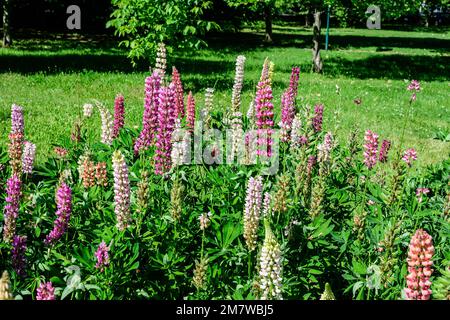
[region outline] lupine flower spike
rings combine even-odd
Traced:
[[[411,239],[409,247],[408,258],[407,260],[408,264],[407,287],[405,290],[406,298],[409,300],[429,300],[432,293],[430,277],[433,271],[431,268],[433,264],[432,260],[434,252],[434,248],[431,236],[427,232],[422,229],[418,229]]]
[[[16,219],[18,218],[20,202],[21,192],[21,181],[17,175],[13,173],[13,176],[7,180],[6,187],[6,204],[4,210],[3,235],[3,241],[8,243],[12,241],[15,234],[16,224]]]
[[[8,272],[6,271],[4,271],[1,278],[0,279],[0,300],[13,300],[12,288]]]
[[[320,298],[320,300],[336,300],[334,294],[331,289],[331,287],[329,283],[326,283],[325,285],[325,289],[323,293]]]
[[[240,111],[241,101],[241,93],[243,85],[244,75],[244,67],[246,59],[245,56],[241,55],[237,57],[236,62],[235,78],[232,93],[232,112],[236,112]]]
[[[24,276],[26,273],[26,261],[25,252],[27,247],[26,243],[27,241],[27,237],[25,236],[14,236],[12,244],[12,250],[11,254],[12,258],[12,265],[14,269],[19,276]]]
[[[60,239],[63,235],[68,227],[72,209],[72,192],[68,185],[63,182],[58,189],[56,195],[57,210],[56,213],[57,218],[54,222],[54,226],[51,232],[47,236],[45,240],[46,244],[52,244],[56,241]]]
[[[378,141],[378,135],[369,130],[367,130],[365,134],[364,141],[365,141],[364,148],[364,162],[368,168],[368,169],[372,169],[376,164],[377,163]]]
[[[188,129],[192,132],[193,132],[195,125],[195,115],[196,111],[195,106],[195,100],[193,95],[191,91],[190,91],[187,98],[187,123],[186,125]]]
[[[276,238],[271,229],[267,218],[265,221],[265,237],[260,256],[260,269],[259,273],[260,279],[260,287],[262,291],[261,300],[267,300],[271,299],[282,300],[282,275],[281,254],[281,250]]]
[[[130,207],[130,191],[129,170],[124,157],[120,151],[116,150],[113,154],[112,159],[112,164],[114,172],[114,193],[115,211],[117,222],[117,226],[120,231],[122,231],[128,227],[131,220]]]
[[[172,135],[175,129],[175,124],[176,114],[174,96],[175,98],[173,83],[168,87],[164,87],[160,89],[159,99],[158,122],[156,149],[154,156],[154,170],[156,175],[162,175],[170,170],[172,166],[171,160],[172,146]],[[188,107],[188,118],[189,116],[189,105]]]
[[[113,135],[112,133],[114,139],[115,138],[119,135],[120,130],[124,127],[125,107],[124,103],[124,99],[123,95],[119,94],[115,99],[114,112],[114,118]]]
[[[43,282],[45,283],[41,283],[37,290],[36,300],[55,300],[55,296],[53,284],[50,282]]]
[[[145,81],[145,98],[143,119],[142,130],[139,136],[136,140],[134,146],[134,151],[136,155],[142,150],[147,149],[153,143],[158,125],[158,116],[159,102],[158,98],[161,85],[161,76],[156,70],[151,77],[147,77]]]
[[[408,85],[407,89],[408,91],[412,91],[413,93],[411,98],[411,102],[416,100],[417,96],[417,92],[420,92],[421,90],[420,82],[416,80],[412,80],[412,82]]]
[[[11,131],[9,135],[10,144],[8,150],[10,161],[10,163],[13,173],[19,176],[22,172],[22,156],[23,148],[24,132],[24,128],[23,107],[13,104],[11,110]]]
[[[255,177],[257,178],[250,177],[248,184],[246,198],[244,213],[244,237],[249,251],[252,251],[256,249],[257,239],[257,233],[261,214],[262,198],[262,176]]]
[[[413,161],[417,160],[417,154],[415,150],[416,149],[411,148],[407,150],[406,150],[403,155],[402,159],[410,168],[412,165]]]
[[[178,71],[175,67],[173,67],[172,72],[172,82],[175,88],[175,94],[176,116],[180,118],[183,118],[185,114],[184,99],[184,95],[183,86],[181,81],[181,77]]]
[[[101,270],[99,271],[103,271],[105,267],[109,265],[109,255],[108,253],[110,248],[108,247],[104,241],[102,241],[98,247],[97,252],[96,250],[95,254],[97,261],[95,267],[96,268]]]
[[[164,43],[160,43],[158,44],[156,62],[155,66],[155,70],[159,73],[161,78],[164,78],[166,71],[167,63],[166,56],[167,58],[167,53],[166,48]]]
[[[383,140],[382,144],[380,149],[379,156],[378,160],[381,162],[386,162],[387,160],[388,153],[391,147],[391,142],[388,140]]]
[[[113,140],[114,120],[113,116],[108,109],[99,103],[97,103],[97,106],[99,110],[101,118],[102,125],[101,138],[101,142],[108,145],[111,145]]]

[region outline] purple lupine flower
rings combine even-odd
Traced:
[[[58,189],[56,195],[56,199],[57,209],[56,213],[57,218],[54,222],[54,226],[51,232],[47,235],[45,240],[46,244],[52,244],[61,238],[65,232],[68,226],[72,209],[72,191],[68,185],[63,182]]]
[[[21,191],[21,181],[17,175],[13,173],[13,176],[7,180],[6,187],[6,192],[7,194],[5,199],[6,203],[4,210],[3,238],[4,242],[8,242],[12,241],[15,234],[16,224],[16,220],[18,216],[20,203]]]
[[[14,269],[19,276],[23,276],[27,273],[25,271],[26,269],[26,259],[25,252],[27,247],[26,243],[27,241],[27,237],[25,236],[14,236],[12,244],[12,249],[11,253],[12,257],[12,265]]]
[[[158,98],[159,92],[161,85],[161,77],[158,71],[156,69],[151,76],[146,78],[145,83],[145,101],[143,119],[143,127],[141,132],[139,136],[136,140],[134,146],[134,151],[136,155],[142,150],[146,149],[153,144],[154,139],[156,130],[158,125]]]
[[[186,115],[187,119],[186,127],[190,130],[188,131],[192,132],[194,131],[195,123],[195,117],[196,113],[195,108],[195,100],[191,90],[189,91],[187,99],[187,106]]]
[[[170,86],[161,88],[159,96],[159,103],[158,122],[159,124],[157,132],[157,136],[156,149],[154,157],[155,170],[155,174],[162,175],[171,169],[171,165],[172,135],[175,128],[175,124],[176,114],[174,96],[174,87],[172,83]],[[188,113],[189,111],[189,105],[188,107]]]
[[[96,250],[95,254],[97,261],[95,268],[100,269],[100,271],[103,271],[105,267],[109,265],[109,255],[108,253],[110,248],[108,247],[104,241],[102,241],[98,247],[97,252]]]
[[[177,117],[182,118],[183,118],[185,114],[184,99],[183,85],[182,85],[180,73],[178,71],[174,66],[172,69],[172,83],[174,84],[176,97],[175,96],[176,110]]]
[[[408,166],[411,166],[413,161],[417,160],[417,154],[415,150],[416,149],[411,148],[409,149],[407,149],[404,153],[402,159]]]
[[[388,140],[383,140],[380,150],[379,154],[379,158],[378,158],[380,162],[386,162],[387,160],[388,153],[391,147],[391,142]]]
[[[20,106],[13,104],[11,110],[11,133],[14,134],[24,134],[24,125],[23,108]]]
[[[257,143],[260,148],[262,146],[265,150],[258,148],[257,151],[257,155],[271,157],[272,153],[272,143],[273,145],[272,136],[274,123],[273,118],[274,120],[273,106],[272,99],[273,99],[271,86],[270,83],[270,79],[266,79],[266,80],[259,82],[255,101],[256,113],[257,136],[258,134]]]
[[[257,178],[250,177],[247,189],[245,206],[244,211],[244,237],[247,245],[250,251],[256,250],[257,238],[257,233],[261,214],[262,198],[262,191],[263,187],[262,180],[262,176],[255,177]]]
[[[55,300],[54,288],[51,282],[43,282],[45,283],[41,283],[39,287],[37,288],[37,292],[36,299],[39,300]]]
[[[364,141],[365,141],[364,148],[364,162],[368,168],[369,169],[373,168],[376,164],[377,163],[378,141],[378,135],[374,133],[370,130],[367,130],[365,134]]]
[[[241,55],[237,57],[236,61],[235,78],[232,93],[232,112],[238,112],[240,111],[241,99],[241,93],[243,85],[244,75],[244,65],[246,60],[245,56]]]
[[[411,96],[411,101],[415,101],[416,99],[416,93],[420,91],[421,91],[421,89],[420,82],[416,80],[412,80],[410,84],[408,85],[407,90],[412,91],[413,91],[412,98]]]
[[[115,211],[117,222],[117,226],[120,231],[122,231],[128,227],[131,219],[130,210],[130,189],[129,170],[124,157],[122,153],[118,149],[113,153],[112,160],[112,164],[114,172],[114,191],[115,195],[114,199],[115,205]]]
[[[289,87],[283,94],[281,99],[282,109],[282,114],[281,121],[279,125],[281,129],[281,141],[288,142],[290,138],[290,134],[295,116],[295,105],[294,96],[292,91]]]
[[[114,113],[114,121],[113,134],[113,138],[116,138],[119,134],[120,130],[124,127],[124,119],[125,113],[124,98],[122,94],[120,94],[115,98]]]
[[[28,141],[24,141],[24,148],[22,158],[22,169],[23,173],[31,174],[32,173],[34,160],[35,159],[36,145]]]
[[[312,119],[312,125],[315,132],[320,132],[322,129],[323,117],[324,105],[320,104],[314,107],[314,115]]]
[[[417,188],[416,191],[416,195],[419,203],[421,203],[423,200],[422,196],[425,195],[426,195],[431,191],[427,188]]]

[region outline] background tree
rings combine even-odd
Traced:
[[[11,45],[12,45],[12,40],[10,32],[10,16],[9,18],[10,10],[10,0],[4,0],[2,1],[3,21],[3,46],[7,47]]]
[[[164,1],[156,0],[111,0],[114,6],[114,10],[111,16],[111,19],[106,26],[115,28],[115,33],[124,39],[120,43],[129,49],[128,57],[135,63],[138,59],[151,56],[155,53],[158,43],[163,42],[168,46],[169,50],[173,48],[181,48],[198,47],[205,43],[199,38],[205,32],[213,28],[218,28],[217,24],[211,21],[204,21],[204,12],[213,5],[211,1],[194,0],[190,1],[180,0],[168,0]]]

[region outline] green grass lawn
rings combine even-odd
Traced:
[[[169,64],[179,68],[185,89],[194,91],[198,105],[203,105],[205,88],[214,87],[216,91],[215,104],[217,108],[227,108],[230,104],[234,73],[234,62],[237,55],[246,55],[243,107],[245,112],[253,96],[264,58],[268,57],[275,63],[274,90],[274,103],[279,114],[280,96],[288,85],[291,67],[299,64],[301,68],[299,95],[303,104],[325,103],[325,130],[332,130],[343,144],[351,128],[356,125],[362,130],[371,129],[384,138],[398,142],[408,106],[410,94],[405,88],[411,79],[421,80],[423,89],[413,107],[413,115],[406,129],[405,146],[417,148],[421,165],[435,163],[449,158],[450,142],[433,138],[439,132],[449,135],[450,129],[450,31],[415,32],[380,30],[331,29],[330,50],[322,53],[325,67],[323,75],[312,74],[310,70],[311,50],[311,29],[277,26],[274,30],[275,43],[271,46],[262,45],[263,34],[246,30],[239,34],[211,35],[206,49],[171,54]],[[10,107],[13,102],[25,107],[26,138],[37,144],[38,161],[43,161],[61,137],[68,136],[74,119],[81,113],[83,104],[97,98],[112,109],[115,95],[120,92],[125,96],[127,115],[126,121],[129,126],[140,126],[143,109],[143,82],[148,73],[148,66],[132,67],[124,50],[118,48],[116,42],[104,36],[86,37],[21,33],[13,48],[0,48],[0,143],[5,146],[10,125]],[[88,123],[92,139],[100,139],[100,120],[97,113]],[[361,97],[361,106],[352,101]],[[340,96],[336,92],[336,86],[340,87]]]

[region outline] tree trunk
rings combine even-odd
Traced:
[[[9,6],[10,0],[3,0],[3,46],[5,47],[9,47],[12,43],[12,41],[10,33],[9,11]]]
[[[318,73],[322,73],[322,68],[323,66],[320,54],[320,44],[321,22],[321,12],[320,12],[316,10],[314,14],[313,36],[313,68],[314,72]]]
[[[310,15],[311,13],[309,9],[308,10],[308,11],[305,17],[305,27],[309,28],[311,26],[310,19]]]
[[[264,42],[268,43],[272,43],[273,39],[272,38],[273,33],[272,30],[272,14],[270,5],[265,5],[264,13],[265,23],[265,38]]]

